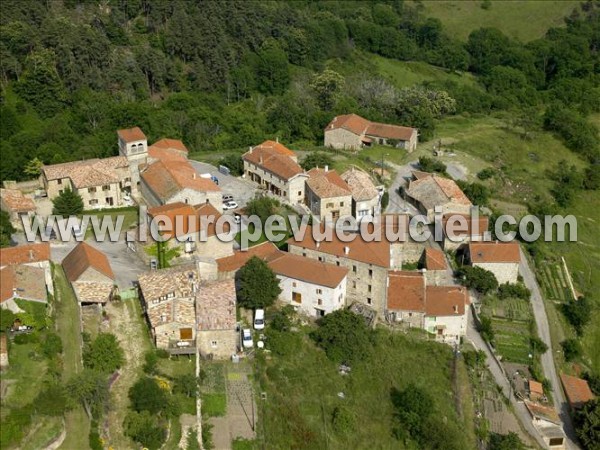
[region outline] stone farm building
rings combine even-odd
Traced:
[[[162,236],[167,239],[168,247],[179,247],[183,255],[193,255],[218,259],[233,254],[232,242],[224,239],[227,233],[217,234],[216,222],[223,216],[211,203],[194,206],[180,202],[153,207],[148,209],[148,217],[155,220],[159,225],[159,230]],[[228,225],[224,224],[224,229],[229,230]]]
[[[50,200],[55,199],[67,188],[78,193],[82,197],[84,209],[110,208],[124,206],[124,193],[131,192],[132,180],[127,158],[123,156],[118,156],[101,159],[92,159],[45,166],[41,167],[41,182]]]
[[[0,269],[0,307],[11,310],[16,313],[22,311],[14,300],[19,299],[43,303],[47,303],[47,288],[44,275],[44,269],[23,264],[9,265]]]
[[[106,304],[112,297],[115,290],[115,276],[106,255],[99,250],[84,242],[80,242],[62,261],[62,265],[66,276],[73,288],[77,299],[80,304],[85,305],[93,304],[102,305]]]
[[[322,169],[318,168],[314,168],[308,171],[309,178],[306,182],[306,202],[311,212],[318,220],[323,221],[329,220],[334,221],[341,217],[352,216],[352,193],[349,187],[346,183],[335,170],[330,170],[327,166]]]
[[[450,213],[456,213],[469,214],[472,206],[471,202],[459,187],[454,180],[442,177],[436,174],[429,174],[421,172],[414,174],[416,179],[410,181],[408,187],[405,191],[409,201],[417,207],[423,215],[425,215],[431,224],[434,219],[434,208],[439,207],[443,214]]]
[[[466,334],[467,325],[468,307],[470,303],[467,289],[462,286],[427,286],[424,274],[420,272],[398,271],[389,271],[386,311],[386,316],[390,322],[399,322],[409,327],[415,327],[423,329],[435,337],[437,341],[454,345],[460,343],[460,338]]]
[[[468,249],[468,258],[472,266],[486,269],[494,274],[499,284],[508,283],[517,283],[519,272],[519,265],[521,261],[519,245],[517,242],[496,242],[474,242],[469,244]]]
[[[348,114],[334,117],[324,130],[324,146],[332,148],[346,150],[360,150],[361,148],[370,146],[374,144],[389,145],[412,152],[416,149],[418,138],[418,133],[417,129],[402,126],[372,122],[355,114]]]
[[[305,197],[305,182],[308,176],[298,163],[296,154],[278,142],[268,140],[257,146],[251,148],[242,157],[244,168],[244,176],[251,181],[258,184],[260,188],[290,204],[303,204]]]
[[[33,199],[24,195],[19,189],[8,189],[0,188],[0,209],[8,213],[11,223],[16,227],[22,228],[22,219],[27,220],[35,215],[36,208]]]
[[[380,205],[380,195],[372,181],[370,176],[365,172],[359,169],[353,167],[341,174],[342,180],[346,182],[352,193],[352,213],[356,219],[360,219],[364,217],[373,216],[379,213]]]

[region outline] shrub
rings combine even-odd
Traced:
[[[582,348],[579,340],[575,339],[568,339],[561,342],[560,344],[562,348],[565,360],[568,362],[572,361],[580,357],[582,353]]]
[[[327,166],[331,167],[334,162],[332,158],[329,154],[322,152],[312,152],[306,156],[302,162],[301,165],[303,169],[308,170],[317,167],[323,168]]]
[[[582,297],[577,300],[572,300],[562,305],[562,310],[567,320],[574,328],[578,336],[582,337],[584,328],[591,319],[592,307],[591,303],[584,297]]]
[[[440,161],[425,156],[421,156],[418,163],[420,169],[425,172],[435,172],[446,175],[446,170],[447,168],[445,164]]]
[[[332,413],[332,425],[335,432],[344,435],[351,433],[355,426],[355,419],[351,412],[347,408],[340,406],[336,406]]]
[[[124,422],[125,434],[132,439],[150,450],[157,450],[161,448],[166,438],[166,427],[164,421],[146,411],[139,413],[131,410],[127,415]]]
[[[488,168],[481,170],[477,175],[478,178],[483,181],[491,178],[495,175],[496,171],[495,169],[491,168]]]
[[[494,331],[492,327],[492,323],[491,318],[485,316],[481,316],[479,325],[478,330],[481,336],[485,341],[489,342],[493,342],[495,335]]]
[[[46,357],[51,358],[63,352],[63,346],[61,338],[55,333],[50,332],[46,334],[45,338],[42,343],[42,352]]]
[[[498,281],[493,273],[480,267],[463,266],[459,271],[457,275],[462,281],[462,283],[470,289],[474,289],[481,294],[486,294],[495,290],[498,288]]]
[[[224,157],[219,161],[219,165],[222,165],[226,167],[230,170],[231,175],[237,176],[241,176],[244,172],[243,162],[240,155],[231,154]]]
[[[166,392],[160,387],[155,379],[147,377],[142,377],[129,389],[129,397],[131,401],[131,405],[134,410],[138,412],[146,411],[152,414],[157,414],[166,409],[168,400]]]
[[[93,342],[85,346],[83,356],[84,367],[104,373],[108,374],[113,372],[117,369],[121,367],[125,360],[123,351],[115,335],[108,333],[100,333]]]
[[[158,356],[156,350],[149,350],[144,356],[145,361],[143,367],[143,371],[147,374],[152,375],[157,373],[158,360]]]
[[[78,193],[73,191],[69,188],[67,188],[58,195],[53,201],[53,209],[52,213],[55,215],[59,215],[64,217],[75,216],[83,212],[84,207],[82,198]]]
[[[509,283],[503,283],[498,288],[498,297],[501,299],[516,298],[525,300],[529,300],[531,293],[530,291],[524,284],[520,283],[513,284]]]

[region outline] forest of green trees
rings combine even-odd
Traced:
[[[549,30],[544,38],[525,44],[512,40],[495,29],[474,30],[464,44],[446,34],[440,20],[426,17],[419,2],[261,1],[200,2],[177,0],[65,0],[61,2],[30,0],[4,0],[0,12],[1,125],[0,130],[0,180],[34,177],[40,161],[46,164],[116,154],[115,129],[139,125],[152,140],[165,136],[183,139],[192,152],[244,148],[276,135],[286,142],[321,144],[323,126],[337,113],[356,112],[369,118],[419,127],[422,140],[432,136],[436,120],[448,114],[512,110],[525,121],[538,116],[542,125],[565,140],[567,146],[593,163],[599,162],[598,130],[585,117],[600,110],[600,9],[597,2],[582,3],[566,21],[566,26]],[[343,75],[329,68],[331,61],[342,61],[351,67],[357,52],[367,52],[398,60],[419,60],[453,71],[470,71],[478,77],[475,85],[441,82],[400,90],[367,68]]]

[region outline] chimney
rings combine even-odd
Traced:
[[[192,177],[195,181],[196,177],[196,175],[195,171],[192,175]]]
[[[32,261],[34,260],[34,257],[33,250],[30,249],[29,252],[29,260]]]
[[[262,164],[263,164],[263,158],[261,155],[259,158],[259,163]]]
[[[454,305],[453,308],[455,314],[458,314],[458,305]]]
[[[320,246],[320,241],[316,241],[316,248],[318,249]]]
[[[249,146],[249,153],[252,153],[253,147],[251,146]]]
[[[276,139],[276,143],[279,143],[279,139],[277,135]]]
[[[349,254],[350,248],[349,246],[345,246],[344,249],[344,254],[347,255]]]
[[[325,172],[328,172],[329,169],[328,165],[325,165],[324,168]]]

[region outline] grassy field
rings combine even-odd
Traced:
[[[206,362],[202,364],[201,375],[202,380],[200,390],[202,401],[202,413],[208,417],[224,416],[226,412],[227,401],[225,377],[225,369],[223,363],[213,362]]]
[[[79,307],[74,294],[67,280],[62,267],[57,265],[54,269],[56,324],[58,333],[61,337],[64,346],[63,359],[63,378],[67,381],[82,370],[82,360],[81,349],[82,341],[80,327]],[[66,438],[60,448],[67,450],[76,448],[84,450],[89,448],[88,439],[90,424],[88,417],[80,404],[65,414]]]
[[[461,418],[455,409],[455,395],[453,391],[452,351],[449,347],[381,330],[377,333],[376,347],[367,360],[353,367],[350,376],[342,376],[337,371],[337,365],[328,360],[305,335],[294,352],[284,357],[276,357],[259,364],[258,373],[259,389],[266,393],[266,400],[259,400],[259,435],[257,439],[260,448],[404,448],[404,443],[395,439],[391,433],[394,426],[393,407],[390,398],[390,389],[395,388],[402,389],[412,382],[427,390],[435,399],[436,414],[447,419],[452,424],[461,423],[463,448],[474,448],[472,410],[462,409]],[[332,425],[332,413],[337,406],[347,409],[355,424],[347,433],[336,432]],[[468,389],[468,381],[461,375],[455,379]],[[415,370],[418,366],[428,370]]]
[[[139,211],[137,207],[131,206],[132,207],[127,207],[111,209],[85,211],[84,214],[91,216],[97,216],[101,224],[104,217],[112,217],[115,222],[118,216],[123,216],[123,221],[121,229],[126,231],[127,230],[134,225],[138,223]],[[91,223],[86,232],[86,240],[94,236],[94,230]]]
[[[490,8],[486,10],[481,7],[483,1],[460,1],[427,0],[423,1],[425,8],[425,15],[435,17],[441,20],[446,31],[449,35],[465,41],[470,32],[481,27],[494,27],[499,29],[507,35],[525,41],[529,41],[542,37],[549,28],[564,25],[563,19],[580,3],[576,1],[528,1],[522,0],[502,1],[492,0]]]

